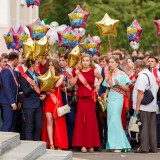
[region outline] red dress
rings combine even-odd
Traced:
[[[122,116],[121,116],[123,128],[124,130],[128,129],[126,128],[127,126],[126,114],[126,110],[127,111],[125,106],[123,106],[122,111]],[[134,87],[132,83],[129,87],[130,91],[129,104],[129,108],[133,108],[132,105],[133,101],[132,103],[132,95],[133,89]],[[133,74],[129,77],[131,81],[135,78],[135,75]]]
[[[67,149],[68,147],[68,141],[66,125],[65,116],[59,117],[58,118],[57,111],[57,107],[59,107],[63,106],[62,102],[62,98],[61,93],[60,91],[61,87],[57,88],[56,88],[54,93],[53,93],[55,96],[59,101],[59,106],[56,105],[58,104],[55,104],[53,100],[52,100],[50,95],[46,97],[45,101],[45,105],[43,109],[43,120],[42,137],[42,141],[45,141],[47,143],[47,147],[49,147],[50,146],[47,131],[47,125],[45,113],[48,112],[54,113],[53,114],[54,121],[53,130],[54,135],[53,133],[54,146],[63,149]]]
[[[92,98],[92,94],[93,90],[92,90],[87,89],[79,80],[77,82],[78,86],[77,95],[78,99],[77,106],[77,110],[75,122],[75,126],[74,130],[73,141],[72,145],[75,146],[79,146],[89,148],[93,147],[100,146],[100,142],[98,128],[97,120],[96,115],[96,104],[93,100]],[[88,72],[84,72],[80,71],[91,87],[93,89],[94,89],[94,82],[95,78],[94,73],[94,69],[90,69]],[[75,73],[72,74],[75,75]]]

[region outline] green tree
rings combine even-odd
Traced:
[[[61,24],[65,24],[70,25],[68,14],[72,12],[76,7],[77,4],[80,4],[84,10],[90,12],[90,15],[87,22],[86,33],[86,37],[88,34],[95,35],[99,35],[99,31],[94,22],[101,20],[106,12],[113,19],[119,19],[120,21],[119,26],[118,24],[117,31],[118,35],[116,38],[112,38],[111,43],[112,41],[112,49],[121,48],[125,48],[132,51],[127,39],[127,35],[126,31],[128,26],[132,23],[134,19],[137,19],[140,25],[143,29],[141,38],[140,43],[140,49],[148,50],[152,50],[156,52],[159,45],[159,37],[156,36],[157,29],[154,23],[154,19],[160,19],[160,1],[158,0],[102,0],[46,0],[41,0],[40,13],[40,19],[46,19],[48,24],[49,22],[56,21]],[[108,43],[108,37],[103,37],[102,40],[102,44],[100,49],[102,54],[109,48]]]

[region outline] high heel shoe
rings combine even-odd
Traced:
[[[122,151],[117,149],[113,151],[116,153],[120,153]]]
[[[86,153],[87,151],[88,150],[84,147],[82,147],[81,150],[82,153]]]
[[[94,148],[93,147],[89,149],[89,152],[92,153],[94,152]]]
[[[50,144],[50,149],[53,150],[54,150],[54,145],[52,144]]]

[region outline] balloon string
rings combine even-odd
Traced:
[[[110,49],[110,53],[112,51],[111,47],[111,43],[108,35],[108,40]]]

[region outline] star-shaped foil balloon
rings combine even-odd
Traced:
[[[12,26],[7,34],[4,34],[4,39],[6,43],[8,49],[15,49],[16,45],[16,44],[13,37],[14,33],[14,28],[13,30]]]
[[[137,19],[136,21],[135,19],[129,27],[127,27],[127,34],[128,40],[129,42],[134,41],[138,43],[140,41],[140,37],[142,32],[142,29],[138,23]]]
[[[75,67],[79,61],[80,59],[80,55],[81,57],[80,53],[80,49],[78,45],[74,48],[73,49],[69,54],[68,57],[68,65],[71,69],[71,67]]]
[[[41,91],[45,91],[51,89],[53,89],[54,88],[56,83],[59,79],[60,77],[54,75],[50,69],[44,74],[45,75],[39,76],[37,78],[40,84],[40,87]]]
[[[100,36],[102,37],[107,36],[111,36],[115,37],[117,36],[117,32],[116,28],[119,22],[119,20],[115,20],[110,18],[108,14],[106,13],[102,20],[97,22],[96,21],[96,26],[99,28],[100,32]]]
[[[12,27],[11,27],[8,33],[4,35],[4,38],[8,49],[12,49],[19,50],[21,47],[22,49],[22,46],[23,42],[27,40],[28,38],[28,33],[27,35],[23,28],[21,25],[16,33]]]
[[[98,54],[96,55],[100,55],[99,48],[100,48],[101,40],[98,40],[94,39],[91,35],[87,35],[89,36],[83,41],[85,42],[80,43],[80,46],[84,49],[85,53],[93,55]]]
[[[71,27],[67,27],[64,31],[58,32],[57,31],[58,35],[58,44],[59,48],[61,46],[65,47],[69,49],[71,49],[78,45],[79,41],[81,37],[82,36],[75,31],[74,29],[73,31]]]
[[[45,35],[43,38],[37,41],[33,41],[30,37],[23,43],[23,53],[26,59],[31,59],[35,60],[37,58],[43,56],[41,57],[45,57],[48,53],[50,49],[50,48],[47,37]]]
[[[44,37],[49,29],[48,27],[44,25],[40,19],[38,18],[35,22],[26,26],[29,30],[30,31],[30,35],[32,39],[38,40]]]
[[[35,41],[35,44],[34,57],[37,58],[41,56],[44,57],[46,56],[50,49],[50,44],[49,46],[48,40],[46,36],[43,37],[43,38],[37,41]]]
[[[157,27],[157,36],[160,36],[160,19],[158,20],[154,20],[154,22]]]
[[[87,19],[90,14],[90,13],[87,12],[83,10],[80,6],[81,5],[77,5],[76,9],[72,12],[73,13],[68,14],[70,21],[71,26],[74,28],[86,28],[86,23]]]
[[[20,26],[17,32],[18,33],[16,33],[13,35],[16,46],[15,49],[18,50],[21,48],[22,48],[22,46],[25,40],[26,41],[27,40],[29,36],[24,30],[22,26]]]
[[[27,7],[33,6],[32,7],[35,5],[40,6],[40,0],[26,0]]]
[[[25,58],[28,59],[34,59],[33,56],[33,55],[35,48],[35,44],[33,40],[29,37],[23,44],[22,49],[23,47],[23,53]]]

